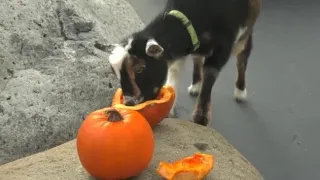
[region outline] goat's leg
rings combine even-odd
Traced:
[[[248,60],[252,49],[252,35],[250,35],[247,40],[243,50],[237,55],[237,69],[238,73],[237,80],[235,84],[234,96],[237,101],[242,101],[246,100],[247,96],[246,80],[245,76],[247,67]]]
[[[168,69],[167,79],[165,84],[171,86],[175,89],[176,95],[176,97],[173,105],[170,111],[169,116],[170,117],[176,117],[177,115],[176,111],[177,101],[178,90],[180,78],[182,73],[184,69],[185,62],[185,58],[180,58],[182,59],[171,61],[168,65],[169,68]]]
[[[192,82],[190,86],[188,87],[188,91],[189,95],[194,97],[199,95],[201,89],[203,76],[203,69],[204,57],[202,56],[194,55],[193,57],[192,55],[193,61],[193,69]]]
[[[198,124],[205,126],[207,126],[209,122],[211,119],[211,95],[212,89],[221,70],[224,66],[228,60],[230,56],[232,46],[231,45],[232,43],[228,44],[230,45],[225,45],[221,47],[217,47],[215,52],[209,57],[205,60],[203,68],[203,80],[199,96],[198,96],[197,100],[193,114],[193,121]]]
[[[211,118],[211,92],[214,84],[220,72],[219,70],[214,67],[210,66],[204,66],[204,76],[202,86],[195,107],[193,114],[193,121],[198,124],[206,126],[209,122]]]

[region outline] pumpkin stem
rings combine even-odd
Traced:
[[[104,113],[107,115],[108,119],[108,121],[113,122],[117,122],[123,120],[123,118],[121,114],[115,109],[111,109],[113,110],[109,110]]]

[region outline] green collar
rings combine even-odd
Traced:
[[[181,12],[177,10],[172,10],[165,14],[166,15],[170,15],[175,17],[179,19],[186,27],[188,31],[192,41],[193,47],[193,51],[195,51],[199,48],[200,44],[200,40],[199,42],[197,34],[190,20]]]

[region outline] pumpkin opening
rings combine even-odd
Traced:
[[[116,107],[129,109],[134,110],[140,110],[147,106],[159,104],[163,104],[171,100],[173,96],[173,100],[175,97],[175,93],[173,88],[168,86],[163,86],[163,87],[160,91],[156,99],[143,102],[134,106],[127,106],[123,104],[124,100],[124,97],[122,93],[122,89],[121,88],[117,89],[113,100],[113,105],[116,105]]]
[[[163,86],[160,90],[159,94],[155,100],[151,100],[138,104],[134,106],[127,106],[123,104],[124,100],[123,93],[121,88],[118,88],[115,93],[112,102],[112,107],[120,109],[124,109],[137,111],[142,114],[152,127],[155,127],[160,121],[166,117],[173,105],[176,96],[173,87],[169,86]]]
[[[106,115],[109,122],[115,122],[122,121],[123,119],[122,115],[115,109],[110,109],[112,110],[107,110],[104,112]]]

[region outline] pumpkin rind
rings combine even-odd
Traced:
[[[212,155],[199,153],[196,153],[192,156],[183,158],[172,163],[161,162],[159,163],[159,167],[157,169],[157,173],[164,178],[168,180],[200,180],[204,178],[210,171],[213,167],[214,159]]]
[[[145,118],[149,123],[152,128],[154,127],[164,119],[168,114],[173,105],[176,95],[174,89],[170,86],[163,86],[161,90],[160,91],[158,98],[156,100],[152,100],[139,104],[135,106],[125,106],[123,103],[123,98],[122,89],[120,88],[117,89],[114,95],[112,103],[112,106],[119,108],[128,109],[137,111],[145,117]]]
[[[79,158],[82,165],[92,176],[106,180],[111,180],[124,179],[139,175],[149,164],[152,158],[154,150],[154,139],[152,130],[150,126],[142,115],[136,111],[124,109],[120,109],[113,107],[112,108],[108,107],[90,113],[83,122],[77,134],[77,149]],[[116,110],[123,118],[123,120],[110,122],[108,119],[106,112],[112,111]]]

